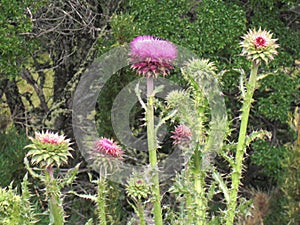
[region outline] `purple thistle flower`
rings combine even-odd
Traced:
[[[102,138],[96,141],[95,140],[94,147],[95,151],[105,155],[107,155],[111,156],[115,158],[122,158],[123,152],[121,147],[117,145],[117,143],[110,139],[106,138]]]
[[[177,145],[178,144],[183,144],[189,142],[191,138],[192,134],[190,128],[184,125],[180,125],[176,127],[175,126],[175,131],[172,132],[173,136],[172,134],[171,138],[174,139],[173,144]]]
[[[170,73],[170,70],[174,68],[172,65],[177,56],[177,49],[175,45],[168,41],[157,38],[150,36],[137,36],[130,44],[130,61],[134,64],[130,67],[137,70],[138,74],[148,77],[154,76],[156,77],[161,73],[164,77]]]

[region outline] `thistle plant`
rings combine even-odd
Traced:
[[[263,61],[267,64],[269,63],[268,62],[273,60],[275,55],[277,55],[277,50],[275,49],[279,47],[280,46],[276,43],[277,39],[272,39],[272,35],[270,32],[263,30],[262,31],[260,27],[258,31],[254,30],[256,29],[251,30],[251,28],[248,32],[248,33],[243,36],[243,40],[240,44],[243,49],[242,50],[242,55],[244,55],[248,60],[257,65],[261,64],[262,60]]]
[[[246,137],[247,133],[247,128],[250,110],[254,92],[257,86],[257,82],[264,77],[262,76],[257,76],[259,65],[263,62],[267,63],[275,58],[274,57],[277,53],[276,48],[280,47],[276,43],[276,39],[272,39],[272,34],[266,31],[259,28],[258,32],[254,29],[255,30],[250,30],[247,34],[242,37],[241,47],[243,48],[242,53],[252,63],[251,68],[250,76],[246,84],[245,89],[243,83],[241,86],[241,90],[243,101],[241,112],[241,121],[239,133],[238,142],[236,146],[236,153],[234,161],[231,162],[232,169],[231,178],[231,185],[229,193],[229,202],[227,202],[226,225],[231,225],[234,223],[235,213],[237,205],[238,192],[242,173],[243,166],[243,162],[245,155],[247,143]]]
[[[191,140],[192,134],[192,133],[189,127],[186,126],[181,124],[181,125],[176,126],[174,131],[171,133],[174,134],[170,137],[174,140],[173,143],[175,145],[185,146],[189,144]]]
[[[147,77],[147,103],[145,104],[141,102],[144,107],[146,116],[147,136],[150,166],[153,172],[152,183],[152,187],[154,210],[154,219],[156,225],[162,225],[163,223],[162,219],[161,198],[160,192],[157,156],[158,142],[157,144],[156,130],[154,122],[155,89],[154,88],[154,79],[160,75],[164,76],[168,75],[173,67],[172,63],[173,63],[177,56],[177,48],[170,42],[149,36],[139,36],[130,43],[130,60],[132,64],[131,68],[137,71],[137,73],[146,77]]]
[[[228,225],[233,225],[236,212],[238,194],[246,148],[253,139],[260,138],[268,133],[263,131],[259,132],[254,132],[246,138],[246,133],[251,104],[253,100],[253,95],[256,88],[256,82],[266,75],[257,76],[258,68],[261,62],[268,63],[277,53],[276,49],[278,46],[270,33],[259,29],[258,31],[254,30],[250,30],[243,38],[241,45],[243,47],[242,54],[252,62],[251,72],[247,84],[241,83],[241,90],[243,102],[241,119],[241,123],[235,157],[234,159],[224,151],[217,152],[228,161],[233,170],[230,175],[231,185],[224,181],[221,175],[214,166],[205,164],[205,162],[218,148],[215,144],[218,134],[213,130],[206,129],[209,118],[206,110],[209,102],[217,105],[217,107],[222,107],[220,103],[215,103],[218,95],[212,87],[213,82],[206,82],[212,77],[217,78],[214,64],[205,59],[194,59],[188,62],[182,69],[183,76],[190,86],[186,91],[175,91],[169,94],[167,100],[169,107],[176,108],[180,122],[191,129],[193,135],[191,141],[187,148],[180,148],[186,151],[190,147],[192,156],[184,171],[186,180],[182,179],[177,179],[172,190],[185,195],[185,208],[187,216],[186,221],[187,224],[208,224],[207,216],[208,202],[216,192],[215,185],[218,184],[218,188],[224,195],[227,209],[219,220]],[[175,145],[181,139],[180,136],[185,134],[184,130],[177,127],[173,136]],[[223,124],[225,130],[227,125],[221,115],[214,115],[214,110],[211,110],[211,117],[218,118],[211,125],[218,123]],[[206,178],[209,174],[213,177],[210,186],[206,183]],[[214,218],[209,222],[214,224]]]
[[[46,191],[46,195],[48,199],[49,210],[50,214],[50,224],[60,225],[64,224],[65,220],[65,216],[64,212],[62,199],[60,190],[66,185],[71,184],[74,180],[78,170],[79,164],[74,168],[68,171],[66,175],[63,179],[59,179],[55,178],[54,170],[59,168],[62,165],[67,163],[68,157],[72,157],[70,151],[72,150],[70,140],[64,136],[58,134],[47,131],[45,132],[36,132],[34,137],[29,137],[32,143],[26,146],[29,150],[24,160],[25,165],[30,174],[34,177],[40,179],[45,186]],[[39,166],[39,168],[31,168],[35,165]],[[35,172],[37,171],[41,173]],[[29,163],[28,158],[30,161]]]
[[[177,179],[172,189],[173,192],[177,192],[185,195],[185,210],[187,217],[183,220],[187,224],[193,224],[202,225],[207,224],[207,217],[208,202],[211,197],[207,193],[208,191],[205,179],[207,177],[208,167],[205,162],[213,150],[209,144],[208,131],[206,127],[208,120],[207,114],[208,104],[202,86],[204,80],[208,77],[215,76],[215,69],[214,64],[206,60],[195,59],[188,62],[182,69],[183,76],[190,85],[189,89],[185,91],[172,91],[167,97],[168,106],[177,110],[177,116],[181,124],[172,132],[173,144],[177,145],[187,156],[191,156],[182,175],[186,178],[184,179]]]
[[[113,175],[109,173],[111,169],[117,171],[117,163],[123,159],[123,151],[116,141],[112,139],[101,137],[93,142],[89,150],[90,160],[95,171],[99,173],[99,178],[93,179],[91,174],[89,174],[90,182],[94,184],[97,188],[97,195],[85,194],[81,194],[71,191],[70,193],[84,199],[88,199],[92,201],[96,206],[95,212],[97,216],[97,224],[104,225],[109,223],[108,217],[107,206],[107,199],[108,187],[107,177]],[[86,225],[93,224],[93,220],[92,218],[87,221]]]
[[[123,155],[123,151],[121,147],[112,139],[110,139],[102,137],[94,142],[94,145],[91,154],[94,161],[94,163],[101,164],[106,165],[104,166],[110,165],[110,162],[114,162],[111,160],[114,159],[121,160]],[[105,225],[107,224],[107,220],[106,216],[107,214],[106,210],[107,184],[106,177],[107,175],[105,170],[103,175],[103,172],[95,183],[97,184],[97,197],[92,199],[95,200],[97,207],[97,212],[99,223],[101,225]],[[104,167],[99,167],[102,168]]]
[[[126,192],[129,197],[133,200],[134,204],[130,203],[129,203],[133,208],[139,218],[140,225],[145,225],[147,224],[145,219],[144,204],[143,200],[147,199],[150,194],[150,188],[146,181],[141,177],[143,176],[132,175],[132,176],[129,180],[126,186]]]

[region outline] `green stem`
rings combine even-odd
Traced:
[[[162,217],[161,200],[159,182],[159,178],[157,164],[157,147],[155,130],[154,123],[154,100],[153,89],[154,91],[153,77],[148,77],[147,80],[147,108],[146,112],[147,134],[148,143],[149,159],[150,165],[153,171],[152,182],[153,201],[154,207],[154,215],[155,225],[161,225],[163,224]]]
[[[62,201],[60,197],[61,192],[60,194],[59,186],[57,185],[57,181],[54,179],[53,170],[52,166],[48,166],[46,169],[46,173],[45,173],[48,184],[46,186],[46,191],[49,197],[48,204],[49,202],[50,220],[50,224],[53,225],[63,225],[64,223],[64,212],[62,204]]]
[[[187,217],[187,225],[192,225],[193,223],[194,207],[193,209],[192,203],[193,201],[191,193],[187,193],[189,194],[186,194],[186,201],[185,206]],[[190,164],[186,170],[185,175],[186,173],[186,181],[189,185],[191,176],[190,174],[191,170],[190,166],[191,166]]]
[[[137,199],[137,204],[138,214],[140,221],[140,225],[146,225],[144,213],[144,209],[142,201],[139,199],[138,201]]]
[[[105,225],[107,224],[106,217],[106,211],[105,213],[106,205],[106,182],[105,178],[101,178],[101,176],[98,181],[98,187],[97,204],[98,218],[100,222],[100,225]]]
[[[201,171],[201,153],[199,149],[196,149],[194,155],[194,188],[196,196],[195,198],[196,210],[196,225],[206,225],[206,208],[205,199],[203,196],[205,192],[203,187],[204,183],[203,181],[204,177],[203,175],[203,171]]]
[[[246,148],[245,147],[245,142],[247,130],[249,115],[253,96],[255,89],[257,77],[257,73],[259,65],[253,62],[252,66],[246,94],[244,100],[242,108],[241,122],[238,141],[236,151],[235,163],[233,169],[231,177],[232,182],[230,194],[230,201],[228,205],[226,220],[226,225],[233,225],[234,222],[235,212],[237,205],[237,199],[238,191],[242,174],[242,169],[244,156]]]

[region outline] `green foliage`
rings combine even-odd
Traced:
[[[264,223],[265,225],[284,224],[288,224],[288,220],[287,216],[284,215],[284,207],[286,200],[284,199],[285,197],[281,191],[275,189],[271,194],[270,203],[270,210],[269,212],[264,219]]]
[[[98,97],[98,100],[96,108],[97,111],[96,118],[99,136],[112,137],[115,139],[113,129],[111,123],[111,110],[115,98],[122,89],[131,81],[135,79],[137,75],[127,68],[124,68],[116,74],[113,75],[105,84],[100,93]]]
[[[280,45],[279,54],[274,61],[273,66],[277,66],[281,65],[285,66],[293,64],[295,59],[299,59],[300,55],[299,51],[296,50],[300,48],[299,36],[300,31],[297,27],[293,27],[293,22],[297,21],[297,13],[290,11],[291,7],[299,5],[299,1],[295,0],[285,1],[280,0],[270,1],[265,0],[263,1],[256,0],[252,0],[248,9],[252,15],[249,21],[250,27],[260,27],[263,29],[267,29],[276,35],[274,37],[278,39]],[[285,15],[288,11],[290,13]]]
[[[291,128],[297,133],[297,140],[293,143],[287,145],[287,151],[283,158],[280,160],[282,168],[282,172],[279,181],[279,186],[280,190],[284,193],[282,200],[282,204],[284,211],[285,216],[288,218],[289,224],[300,224],[300,171],[299,167],[300,159],[300,117],[299,108],[297,107],[294,113],[293,120],[290,124]]]
[[[274,198],[273,203],[271,208],[272,212],[268,215],[266,224],[274,224],[275,220],[277,223],[275,224],[299,224],[300,220],[300,191],[300,172],[299,168],[300,158],[300,145],[299,147],[300,139],[300,123],[300,119],[299,108],[297,107],[290,123],[290,127],[294,130],[297,135],[297,140],[287,144],[286,147],[286,151],[278,160],[281,167],[280,173],[278,177],[278,191],[273,194]]]
[[[27,151],[23,148],[29,143],[29,141],[25,134],[18,134],[14,129],[10,129],[7,133],[0,133],[0,174],[1,172],[0,181],[0,186],[4,187],[8,185],[13,181],[17,186],[21,181],[26,171],[23,164],[23,159]]]
[[[288,113],[291,108],[291,103],[296,102],[295,95],[298,91],[299,78],[296,76],[290,76],[282,72],[278,72],[268,76],[262,80],[259,90],[257,98],[257,109],[258,109],[257,113],[262,116],[266,117],[269,121],[273,122],[277,121],[284,124],[288,121]]]
[[[228,3],[224,4],[224,2],[219,0],[211,1],[212,0],[196,1],[183,0],[177,1],[168,0],[158,1],[148,0],[143,2],[136,0],[130,0],[127,5],[127,9],[134,17],[138,34],[152,35],[169,40],[177,44],[196,52],[199,56],[208,57],[213,60],[218,59],[223,62],[225,56],[228,60],[240,51],[238,46],[239,38],[246,30],[245,24],[246,19],[242,8],[235,4]]]
[[[283,169],[283,173],[281,179],[281,189],[285,195],[286,199],[286,203],[284,207],[285,213],[289,219],[289,224],[300,224],[300,170],[299,166],[300,162],[300,145],[296,145],[289,149],[289,150],[286,154],[286,156],[281,162]]]
[[[117,43],[112,46],[116,46],[121,45],[125,43],[130,43],[131,41],[135,36],[137,31],[136,32],[135,24],[133,21],[134,19],[132,15],[126,14],[121,13],[120,15],[116,14],[111,18],[110,24],[111,28],[111,32],[116,42]]]
[[[2,0],[0,4],[0,40],[1,38],[0,47],[0,74],[16,75],[21,65],[20,65],[24,59],[29,53],[29,51],[32,46],[33,42],[27,38],[25,34],[31,31],[32,27],[32,23],[30,17],[30,12],[28,11],[31,7],[30,6],[33,1],[31,0],[20,1],[16,0]]]
[[[259,140],[254,142],[253,142],[251,146],[252,147],[254,152],[251,156],[252,163],[263,167],[263,172],[271,178],[275,180],[276,182],[280,178],[282,169],[282,165],[281,161],[282,157],[286,154],[287,150],[286,147],[282,146],[270,146],[270,145],[267,141]]]

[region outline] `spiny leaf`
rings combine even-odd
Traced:
[[[228,203],[230,202],[230,198],[229,191],[226,185],[226,184],[223,179],[217,171],[213,170],[212,173],[212,175],[215,180],[219,185],[219,187],[224,195],[226,202]]]
[[[67,193],[71,194],[75,194],[74,195],[79,197],[82,198],[90,200],[96,203],[97,201],[97,197],[93,195],[87,194],[79,194],[74,191],[70,191]]]
[[[252,142],[257,139],[263,139],[265,137],[271,138],[272,134],[270,132],[263,130],[259,130],[261,131],[256,131],[252,132],[249,136],[246,137],[245,144],[247,146],[249,146],[251,142]]]

